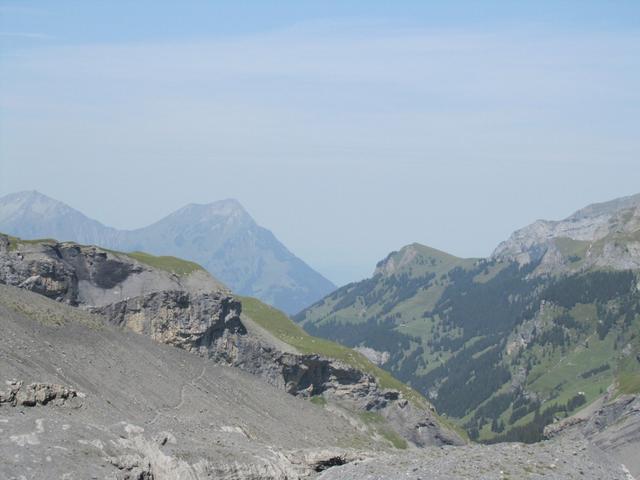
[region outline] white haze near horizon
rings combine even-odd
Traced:
[[[484,30],[424,29],[371,22],[311,22],[280,30],[216,38],[38,47],[11,50],[0,58],[0,194],[33,188],[67,203],[107,225],[123,228],[141,227],[190,202],[205,203],[232,196],[297,255],[339,285],[368,276],[380,258],[406,244],[417,241],[462,256],[485,256],[515,229],[539,218],[560,218],[589,203],[640,192],[640,141],[638,116],[640,103],[640,36],[635,32],[558,32],[538,26]]]

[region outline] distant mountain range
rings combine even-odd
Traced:
[[[352,346],[431,399],[437,408],[465,427],[472,438],[491,442],[502,440],[536,441],[542,439],[545,426],[590,404],[611,387],[625,393],[640,393],[640,194],[589,206],[560,221],[538,221],[520,230],[498,246],[490,258],[460,258],[420,244],[408,245],[379,262],[371,278],[342,287],[294,317],[309,333]]]
[[[288,313],[296,313],[336,288],[333,284],[293,254],[268,230],[258,225],[237,200],[224,200],[205,205],[190,204],[149,226],[134,230],[121,230],[106,226],[63,203],[35,191],[27,191],[0,197],[0,232],[26,239],[53,238],[98,246],[121,251],[143,251],[158,255],[170,255],[197,262],[238,294],[256,297]]]

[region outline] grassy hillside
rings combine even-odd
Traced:
[[[9,251],[15,251],[18,247],[19,244],[23,244],[27,245],[32,244],[49,243],[49,244],[58,242],[56,240],[47,238],[47,239],[24,240],[14,236],[2,234],[8,238],[9,242]]]
[[[638,390],[640,311],[639,276],[633,271],[580,270],[579,266],[600,244],[588,246],[583,242],[560,239],[558,246],[571,268],[565,276],[533,276],[537,263],[522,267],[516,263],[492,260],[461,259],[415,244],[393,253],[379,264],[373,278],[345,286],[295,317],[309,334],[330,339],[351,347],[365,346],[390,355],[383,368],[428,397],[440,412],[447,414],[468,430],[472,438],[489,441],[502,440],[540,440],[544,425],[578,410],[597,398],[612,382],[619,382],[622,391]]]
[[[131,253],[122,253],[122,254],[155,268],[163,270],[182,276],[188,275],[196,271],[205,271],[202,267],[196,263],[188,261],[172,256],[156,256],[142,252],[133,252]]]

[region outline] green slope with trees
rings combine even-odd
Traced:
[[[536,275],[537,262],[521,265],[515,262],[492,259],[461,259],[413,243],[379,263],[373,278],[345,286],[296,316],[295,320],[311,334],[336,341],[350,347],[366,347],[388,353],[388,359],[381,367],[429,398],[440,412],[446,414],[467,430],[472,438],[484,441],[517,440],[530,442],[540,440],[545,425],[571,414],[598,398],[612,383],[619,382],[621,389],[637,390],[640,366],[638,339],[640,332],[639,274],[633,270],[591,269],[565,275]],[[566,240],[562,245],[572,265],[579,263],[587,250]]]

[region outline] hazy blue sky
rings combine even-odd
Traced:
[[[541,1],[276,1],[56,1],[0,1],[0,194],[33,188],[66,202],[106,224],[126,228],[143,226],[190,202],[203,203],[229,197],[238,198],[259,223],[269,228],[293,251],[338,284],[366,276],[385,254],[415,240],[463,256],[485,256],[513,230],[539,218],[561,218],[587,203],[640,192],[640,1]]]

